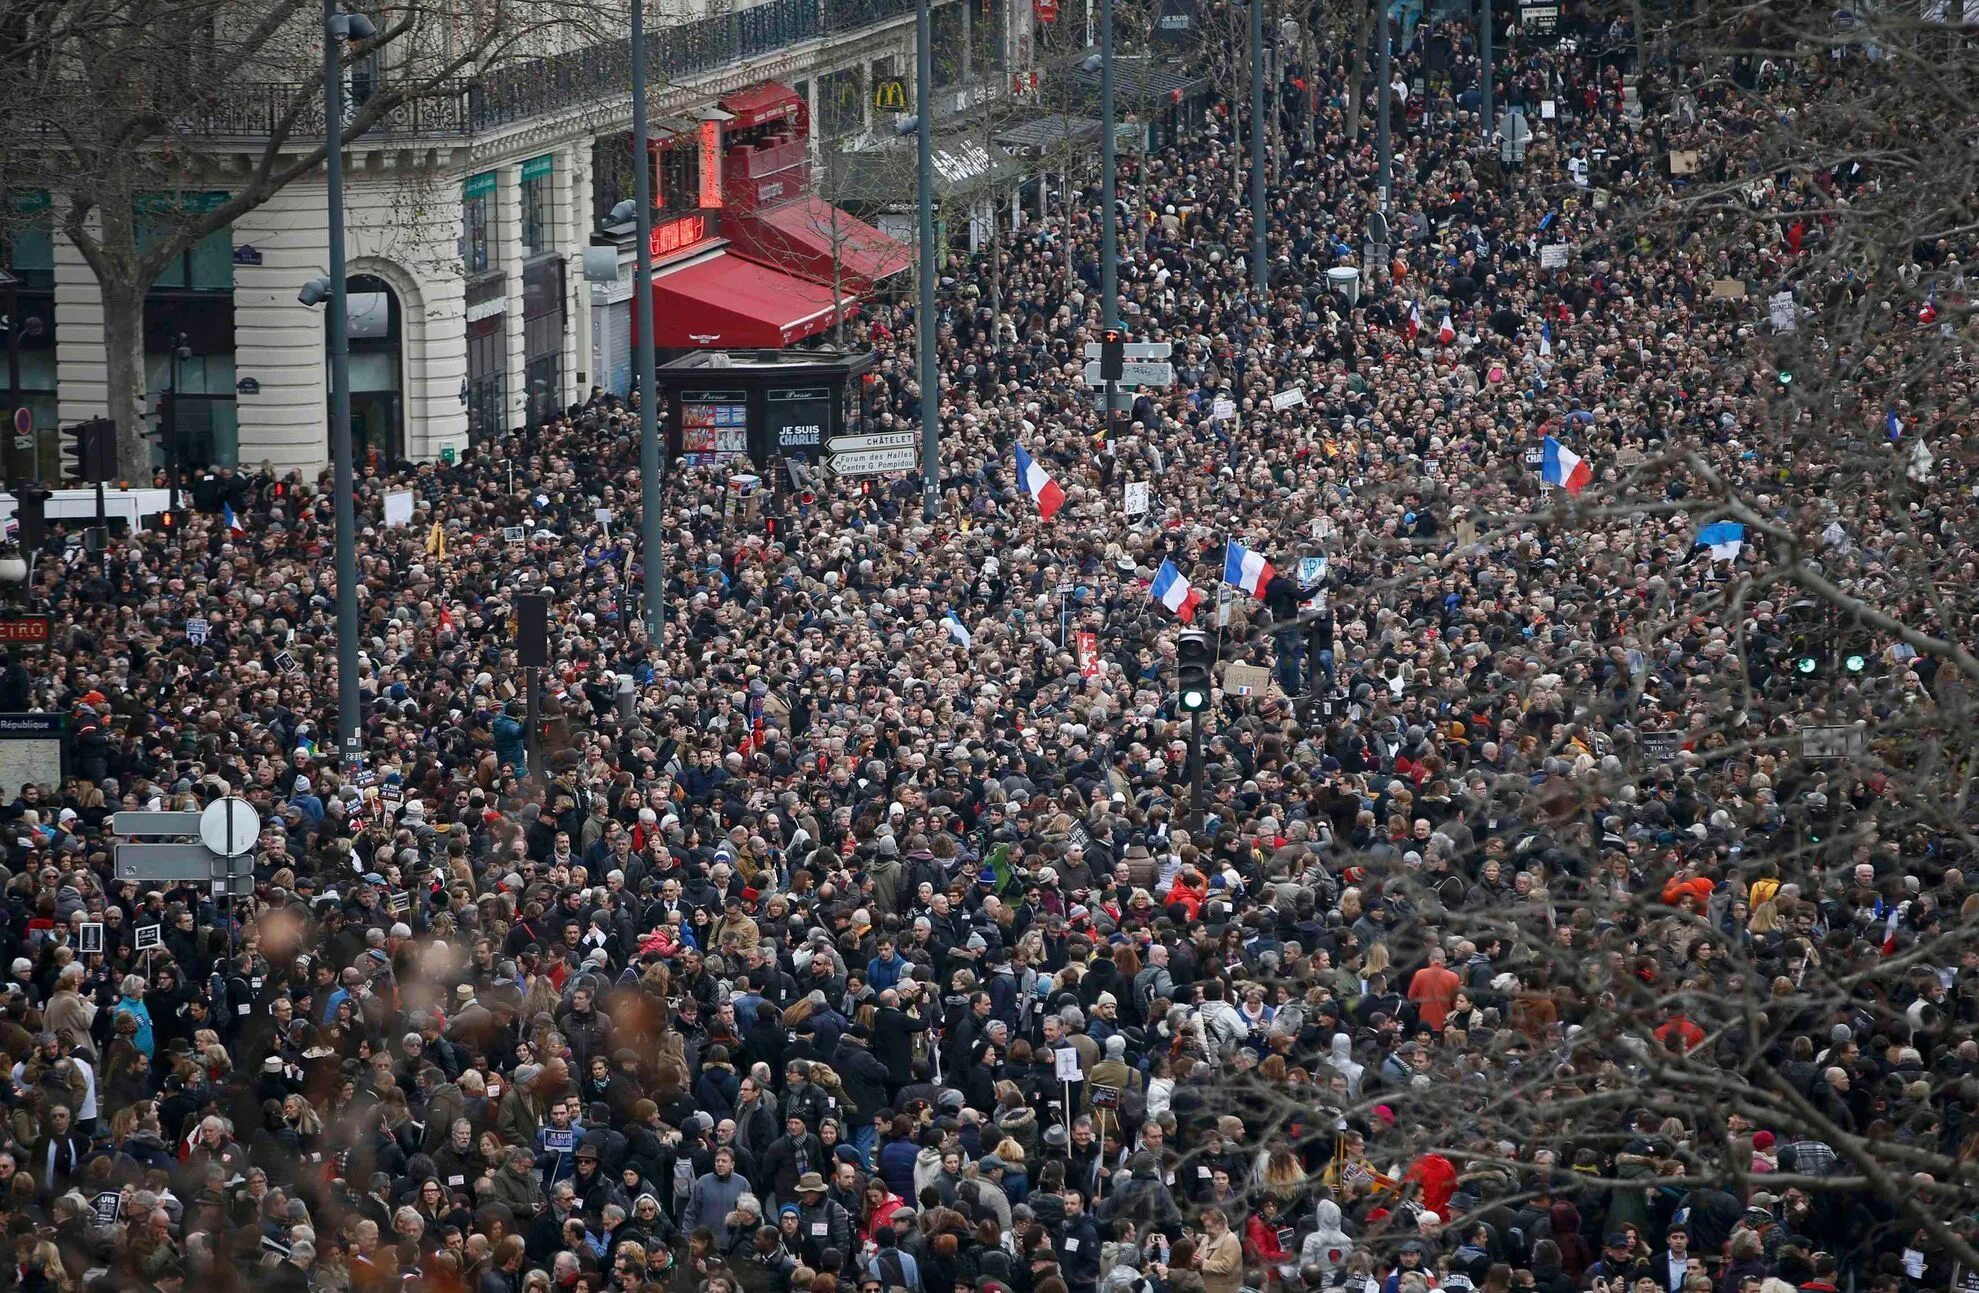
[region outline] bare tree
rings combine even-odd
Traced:
[[[323,165],[321,34],[317,6],[294,0],[164,5],[153,0],[52,0],[13,11],[16,36],[0,64],[0,107],[11,125],[0,151],[0,176],[9,190],[51,189],[59,195],[55,221],[91,269],[103,301],[110,415],[118,425],[118,463],[131,474],[146,460],[142,414],[144,301],[164,267]],[[347,146],[384,127],[462,133],[472,126],[473,79],[522,57],[595,37],[587,11],[546,1],[454,9],[401,4],[379,15],[376,34],[341,51],[347,94],[343,138]],[[216,203],[191,201],[182,195],[208,189],[225,193]]]

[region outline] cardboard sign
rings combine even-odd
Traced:
[[[98,1224],[108,1226],[116,1223],[121,1213],[121,1192],[114,1190],[106,1190],[98,1193],[91,1201],[91,1206],[97,1220]]]
[[[1070,1046],[1064,1046],[1054,1051],[1056,1078],[1063,1082],[1074,1082],[1084,1080],[1078,1051]]]
[[[1225,692],[1239,697],[1265,693],[1270,684],[1271,675],[1269,670],[1263,666],[1239,663],[1233,663],[1224,671],[1223,686]]]
[[[188,618],[185,627],[185,632],[188,643],[196,646],[204,644],[207,640],[209,635],[209,624],[207,620],[200,617]]]
[[[276,653],[274,658],[277,666],[282,672],[292,675],[301,675],[303,671],[300,665],[290,652],[283,650]]]
[[[142,951],[162,947],[162,926],[158,924],[139,925],[134,931],[133,946],[135,950]]]
[[[1563,243],[1546,244],[1540,248],[1539,262],[1542,269],[1565,269],[1568,265],[1570,254],[1570,245]]]
[[[571,1129],[548,1129],[543,1132],[545,1151],[567,1153],[574,1149],[576,1141],[576,1132]]]
[[[501,531],[503,539],[506,543],[519,545],[525,542],[526,536],[523,526],[504,526]]]
[[[1291,408],[1305,405],[1307,401],[1305,391],[1301,388],[1296,387],[1274,394],[1271,398],[1271,408],[1275,411],[1283,411]]]
[[[85,922],[79,928],[79,949],[83,954],[104,952],[104,924],[100,922]]]
[[[1312,556],[1300,558],[1297,579],[1301,589],[1309,589],[1317,587],[1324,581],[1327,573],[1327,560],[1323,557]]]
[[[1132,517],[1144,515],[1150,511],[1151,502],[1150,493],[1150,481],[1130,481],[1125,483],[1123,503],[1125,516]]]
[[[1236,418],[1237,408],[1234,400],[1224,397],[1220,397],[1214,400],[1212,408],[1212,420],[1218,421]]]
[[[1670,170],[1672,175],[1695,175],[1700,169],[1700,153],[1696,150],[1673,150],[1669,155]]]
[[[1713,281],[1710,293],[1711,299],[1743,299],[1748,295],[1747,284],[1743,279],[1722,278]]]
[[[1771,295],[1768,303],[1769,319],[1775,331],[1781,333],[1789,333],[1797,331],[1798,311],[1794,295],[1791,290],[1784,290]]]

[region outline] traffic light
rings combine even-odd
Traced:
[[[160,530],[169,536],[175,533],[180,527],[181,519],[178,513],[169,509],[160,513],[158,517],[158,525]]]
[[[94,419],[60,429],[63,479],[78,484],[107,483],[115,478],[115,424],[108,419]]]
[[[1123,329],[1108,326],[1100,331],[1100,364],[1102,381],[1121,381],[1124,371],[1126,335]]]
[[[774,513],[768,513],[764,519],[765,539],[771,543],[780,543],[786,540],[789,534],[789,522],[787,517]]]
[[[1206,709],[1210,703],[1212,654],[1208,636],[1201,631],[1189,630],[1181,634],[1177,647],[1177,688],[1178,706],[1181,712],[1194,713]]]
[[[18,540],[24,551],[34,552],[47,542],[46,502],[52,492],[37,483],[17,487],[13,492],[16,503],[15,515],[18,526]]]

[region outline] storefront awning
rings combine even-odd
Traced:
[[[838,284],[850,292],[860,292],[912,266],[911,252],[892,237],[814,195],[808,194],[796,200],[730,218],[724,229],[737,248],[753,259],[822,284]]]
[[[655,273],[653,286],[654,344],[664,348],[781,348],[822,333],[834,325],[842,310],[849,318],[851,302],[835,302],[831,288],[746,259],[724,248]]]

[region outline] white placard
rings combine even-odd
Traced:
[[[1570,255],[1570,245],[1563,243],[1544,244],[1540,249],[1540,266],[1544,269],[1563,269],[1567,267]]]
[[[388,527],[411,525],[414,512],[414,490],[400,490],[386,493],[384,497],[384,524]]]
[[[133,946],[135,950],[142,951],[162,946],[162,924],[148,924],[135,927]]]
[[[600,525],[608,527],[613,523],[614,517],[612,508],[600,507],[594,510],[594,519]]]
[[[1057,1079],[1064,1082],[1073,1082],[1082,1081],[1084,1076],[1077,1050],[1069,1045],[1054,1051]]]
[[[1280,411],[1307,404],[1304,388],[1295,387],[1275,394],[1271,397],[1271,406],[1274,411]]]
[[[1129,518],[1144,515],[1150,511],[1150,481],[1127,481],[1124,488],[1124,512]]]
[[[84,922],[79,928],[78,949],[84,953],[101,953],[104,949],[104,924],[100,922]]]
[[[1769,317],[1774,330],[1782,334],[1797,331],[1797,308],[1793,292],[1788,289],[1772,294],[1769,300]]]
[[[1298,582],[1301,589],[1317,588],[1324,581],[1327,570],[1327,560],[1323,557],[1301,557],[1298,568]]]
[[[1213,401],[1212,412],[1212,420],[1224,420],[1236,418],[1237,408],[1234,400],[1226,397],[1219,397]]]

